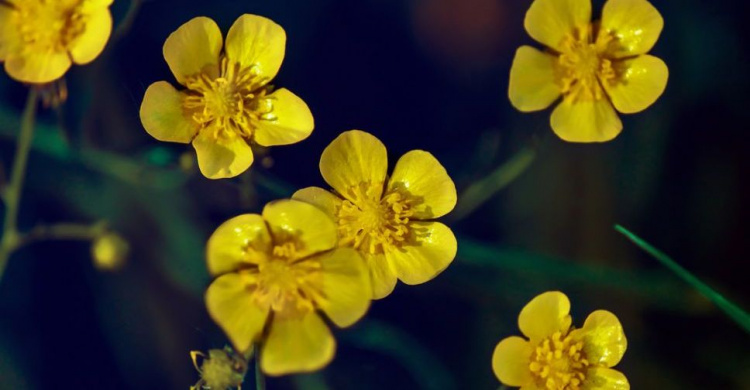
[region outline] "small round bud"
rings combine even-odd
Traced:
[[[208,351],[208,358],[199,352],[195,352],[191,353],[194,364],[198,369],[197,356],[204,357],[198,371],[201,373],[201,380],[196,384],[195,388],[207,388],[220,390],[224,390],[232,388],[239,388],[242,384],[247,368],[247,362],[240,356],[234,353],[229,349],[213,349]]]
[[[91,252],[94,266],[101,271],[117,271],[123,267],[129,251],[129,244],[122,237],[115,233],[110,232],[98,236],[93,242],[91,248]]]

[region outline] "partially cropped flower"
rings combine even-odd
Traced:
[[[283,145],[296,143],[308,137],[314,128],[313,117],[307,105],[297,96],[285,88],[274,90],[269,83],[279,71],[285,52],[286,35],[284,29],[267,18],[246,14],[238,18],[228,32],[225,44],[220,29],[214,21],[205,17],[197,17],[184,24],[168,37],[163,48],[163,55],[178,83],[187,88],[179,91],[166,81],[156,82],[147,89],[140,110],[140,118],[147,132],[155,138],[162,141],[192,144],[197,154],[199,168],[203,175],[212,179],[234,177],[248,169],[254,160],[250,143],[266,146]]]
[[[112,19],[109,8],[113,0],[6,0],[0,3],[0,62],[5,62],[5,70],[12,79],[28,83],[46,83],[58,79],[64,75],[73,63],[86,64],[92,61],[103,51],[112,29]]]
[[[260,355],[261,368],[266,373],[272,375],[314,371],[323,367],[332,359],[335,351],[335,341],[321,314],[325,314],[333,323],[341,327],[350,326],[365,314],[371,298],[371,289],[364,262],[353,249],[336,247],[336,227],[331,219],[313,205],[293,200],[282,200],[266,204],[262,215],[246,214],[230,219],[216,229],[208,241],[207,258],[209,272],[219,277],[208,287],[205,299],[210,315],[226,333],[237,351],[244,354],[257,342],[262,343]]]
[[[604,142],[615,138],[623,128],[616,110],[625,114],[640,112],[655,102],[665,89],[668,77],[668,68],[661,59],[646,54],[655,44],[663,27],[663,19],[657,10],[647,0],[608,0],[604,5],[601,21],[591,22],[591,0],[535,0],[526,14],[524,25],[530,36],[550,49],[543,52],[529,46],[522,46],[517,50],[510,73],[509,98],[514,107],[523,112],[531,112],[545,109],[562,96],[562,100],[553,111],[550,122],[555,133],[564,140],[572,142]]]
[[[611,368],[621,360],[627,348],[627,342],[621,325],[616,315],[604,310],[597,310],[589,315],[581,329],[571,328],[570,303],[566,295],[560,292],[546,292],[532,299],[522,310],[518,319],[519,329],[529,340],[516,336],[505,338],[496,346],[492,361],[493,370],[498,379],[507,386],[520,387],[524,390],[628,390],[630,387],[626,377],[620,372]]]
[[[455,185],[442,165],[430,153],[419,150],[409,151],[398,160],[391,176],[387,176],[388,165],[386,148],[376,137],[363,131],[353,130],[341,134],[323,152],[320,162],[320,171],[325,181],[333,188],[334,193],[314,186],[296,192],[292,197],[317,205],[337,222],[340,246],[356,248],[365,259],[372,279],[373,297],[379,299],[389,295],[395,287],[397,279],[411,285],[421,284],[434,278],[452,262],[457,252],[456,238],[447,226],[433,220],[450,212],[457,202]]]

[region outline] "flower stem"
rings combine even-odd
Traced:
[[[3,224],[2,237],[0,241],[0,280],[1,280],[10,255],[17,247],[19,240],[17,228],[17,219],[21,194],[28,158],[29,151],[32,143],[38,96],[38,90],[32,87],[29,92],[21,124],[21,129],[17,144],[17,148],[9,184],[2,195],[5,205],[5,215]]]
[[[255,367],[255,374],[256,390],[265,390],[266,388],[265,383],[265,379],[260,366],[261,352],[260,343],[256,343],[254,347],[255,351],[254,355]]]

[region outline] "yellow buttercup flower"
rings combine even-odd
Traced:
[[[197,17],[184,24],[168,37],[163,48],[163,55],[177,81],[188,89],[179,91],[165,81],[156,82],[147,89],[140,110],[140,117],[146,131],[156,139],[169,142],[192,143],[197,155],[199,168],[203,175],[212,179],[234,177],[248,169],[254,160],[250,143],[266,146],[293,144],[307,138],[313,130],[314,122],[308,106],[297,96],[285,88],[274,90],[269,83],[279,71],[285,52],[286,35],[284,29],[267,18],[246,14],[238,18],[229,30],[224,48],[222,33],[214,21],[205,17]]]
[[[73,63],[86,64],[92,61],[103,51],[112,29],[112,19],[109,9],[112,0],[6,0],[0,3],[0,62],[5,62],[5,69],[9,76],[18,81],[30,83],[45,83],[53,81],[63,76]]]
[[[639,113],[655,102],[665,89],[668,77],[668,68],[661,59],[645,54],[655,45],[663,26],[663,19],[657,10],[646,0],[609,0],[605,3],[600,22],[591,22],[591,0],[535,0],[527,12],[524,25],[530,36],[548,47],[549,51],[543,52],[529,46],[522,46],[517,50],[510,73],[509,98],[514,107],[523,112],[544,110],[562,95],[562,101],[554,110],[551,117],[551,127],[561,139],[572,142],[604,142],[615,138],[623,128],[615,109],[622,113]]]
[[[263,341],[260,355],[262,371],[271,375],[313,371],[325,366],[334,357],[335,341],[320,312],[341,328],[350,326],[365,314],[371,298],[371,289],[364,262],[353,249],[336,247],[336,227],[331,219],[313,205],[293,200],[282,200],[267,204],[261,215],[253,214],[240,215],[225,222],[212,234],[207,245],[207,261],[209,272],[218,278],[208,287],[205,298],[209,314],[225,332],[238,352],[246,353],[254,342]]]
[[[320,162],[320,171],[325,181],[332,187],[335,193],[316,187],[310,187],[297,191],[292,197],[317,205],[337,222],[340,246],[356,248],[365,259],[369,269],[375,299],[383,298],[392,292],[398,279],[409,285],[421,284],[434,278],[452,262],[457,252],[456,238],[448,227],[432,220],[450,212],[457,202],[456,187],[444,168],[430,153],[419,150],[410,151],[399,159],[390,178],[387,177],[387,149],[377,138],[366,132],[353,130],[341,134],[323,152]]]
[[[610,312],[603,310],[596,310],[588,316],[582,328],[571,328],[570,303],[566,295],[560,292],[545,292],[531,300],[522,310],[518,319],[519,329],[529,340],[516,336],[505,338],[496,346],[492,360],[493,372],[504,385],[520,387],[524,390],[628,390],[630,387],[626,377],[622,373],[611,368],[621,360],[627,348],[627,341],[618,318]]]

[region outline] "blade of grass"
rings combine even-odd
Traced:
[[[615,229],[653,257],[663,265],[672,271],[685,281],[692,286],[722,310],[731,318],[739,324],[746,332],[750,333],[750,315],[734,303],[730,301],[678,264],[668,256],[625,228],[619,225],[614,225]]]

